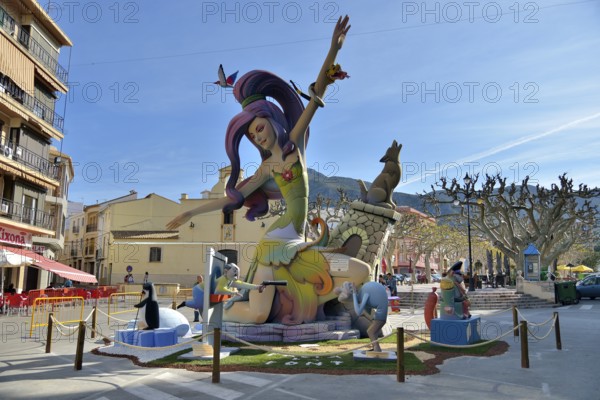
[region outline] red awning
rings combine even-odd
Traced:
[[[62,277],[67,278],[73,281],[88,283],[97,283],[97,279],[94,275],[81,271],[53,260],[49,259],[30,250],[19,248],[6,247],[6,250],[29,257],[33,259],[33,265]]]

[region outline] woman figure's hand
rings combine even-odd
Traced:
[[[168,230],[174,230],[178,228],[180,226],[185,223],[190,219],[192,215],[188,212],[185,212],[179,215],[169,222],[168,222],[166,226]]]
[[[343,18],[340,16],[336,24],[333,35],[332,40],[332,47],[338,50],[341,49],[347,33],[350,28],[349,21],[349,17],[347,15]]]

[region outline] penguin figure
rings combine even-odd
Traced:
[[[144,330],[151,330],[159,328],[160,324],[159,315],[159,306],[156,295],[154,286],[152,282],[148,282],[143,285],[143,291],[144,297],[142,301],[133,307],[139,308],[143,308],[143,313],[145,322],[147,326]]]

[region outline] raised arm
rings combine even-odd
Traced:
[[[167,223],[166,228],[169,230],[174,230],[186,222],[192,217],[196,215],[220,210],[231,201],[228,197],[223,197],[203,204],[195,208],[182,213],[175,217],[174,219]],[[270,173],[267,165],[263,163],[254,175],[248,180],[244,186],[237,188],[244,197],[248,197],[253,192],[259,188],[270,179]]]
[[[331,46],[315,82],[314,89],[316,96],[322,98],[325,93],[327,86],[333,82],[327,75],[327,71],[334,63],[338,52],[342,47],[346,34],[350,28],[349,21],[349,17],[345,16],[344,18],[340,17],[337,22],[332,38]],[[304,111],[290,133],[290,140],[295,143],[303,155],[306,143],[306,131],[318,107],[316,101],[309,101]]]

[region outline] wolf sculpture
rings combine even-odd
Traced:
[[[402,146],[395,139],[391,146],[387,149],[386,153],[379,161],[385,163],[382,172],[376,178],[368,190],[364,182],[359,179],[358,181],[361,192],[361,200],[366,203],[376,206],[385,208],[394,209],[396,206],[392,199],[393,191],[398,184],[401,176],[400,153]]]

